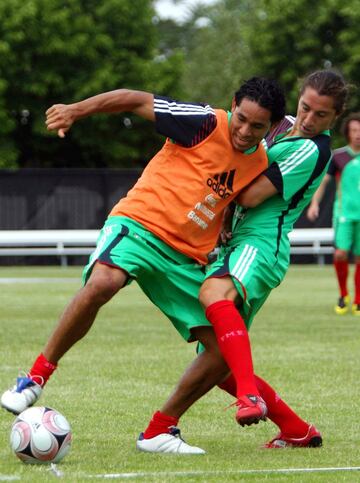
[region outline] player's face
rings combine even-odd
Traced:
[[[333,97],[324,95],[319,95],[317,91],[311,87],[307,87],[299,100],[296,119],[294,126],[291,132],[292,135],[299,136],[306,138],[311,138],[330,128],[336,119],[337,115],[335,110]]]
[[[230,131],[231,141],[234,149],[243,152],[258,144],[265,136],[270,129],[271,125],[271,112],[268,110],[260,106],[254,101],[244,98],[237,107],[233,99],[232,110],[232,115],[229,129]]]
[[[356,120],[353,120],[349,122],[348,127],[348,137],[349,143],[351,147],[358,151],[360,150],[360,122]]]

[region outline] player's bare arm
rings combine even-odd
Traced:
[[[326,174],[317,190],[314,195],[307,211],[307,215],[306,215],[309,220],[313,222],[318,218],[320,209],[319,210],[319,206],[325,192],[325,190],[331,179],[331,176],[328,174]]]
[[[123,89],[119,89],[97,95],[76,103],[68,104],[55,104],[46,111],[46,126],[49,131],[57,131],[59,136],[63,138],[74,122],[80,119],[90,116],[94,114],[105,113],[132,112],[146,119],[153,121],[155,120],[154,107],[154,98],[153,94],[147,92]]]
[[[277,189],[269,179],[266,175],[260,175],[259,177],[242,190],[236,199],[236,202],[245,208],[252,208],[258,205],[264,201],[268,198],[278,193]]]

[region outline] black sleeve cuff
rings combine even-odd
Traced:
[[[281,172],[278,164],[276,163],[272,163],[267,169],[267,170],[263,172],[263,175],[265,175],[275,187],[277,190],[279,194],[283,195],[283,180]]]

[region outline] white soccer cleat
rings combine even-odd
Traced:
[[[179,454],[196,454],[198,455],[207,453],[204,450],[198,447],[188,445],[180,436],[180,430],[175,427],[171,428],[171,433],[164,433],[149,439],[145,439],[142,432],[136,444],[137,449],[144,452],[156,453]]]
[[[4,392],[1,397],[1,406],[5,409],[14,414],[19,414],[26,409],[34,404],[39,398],[42,392],[42,387],[38,384],[30,377],[25,376],[23,377],[18,377],[16,385],[11,389]]]

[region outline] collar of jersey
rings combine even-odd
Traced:
[[[243,154],[247,154],[248,155],[253,153],[257,150],[258,146],[259,145],[256,145],[243,152]],[[232,112],[228,111],[227,113],[228,119],[228,125],[230,125],[231,118],[232,116]]]
[[[278,142],[285,141],[289,138],[284,139],[287,134],[291,131],[292,127],[286,131],[286,132],[278,134],[279,135],[275,136],[275,142]],[[312,139],[310,138],[304,138],[300,136],[291,136],[290,138],[293,139]],[[325,135],[330,136],[330,130],[324,130],[324,131],[320,133]]]
[[[346,148],[347,152],[353,157],[358,157],[360,156],[360,152],[354,152],[350,146],[351,145],[347,145]]]

